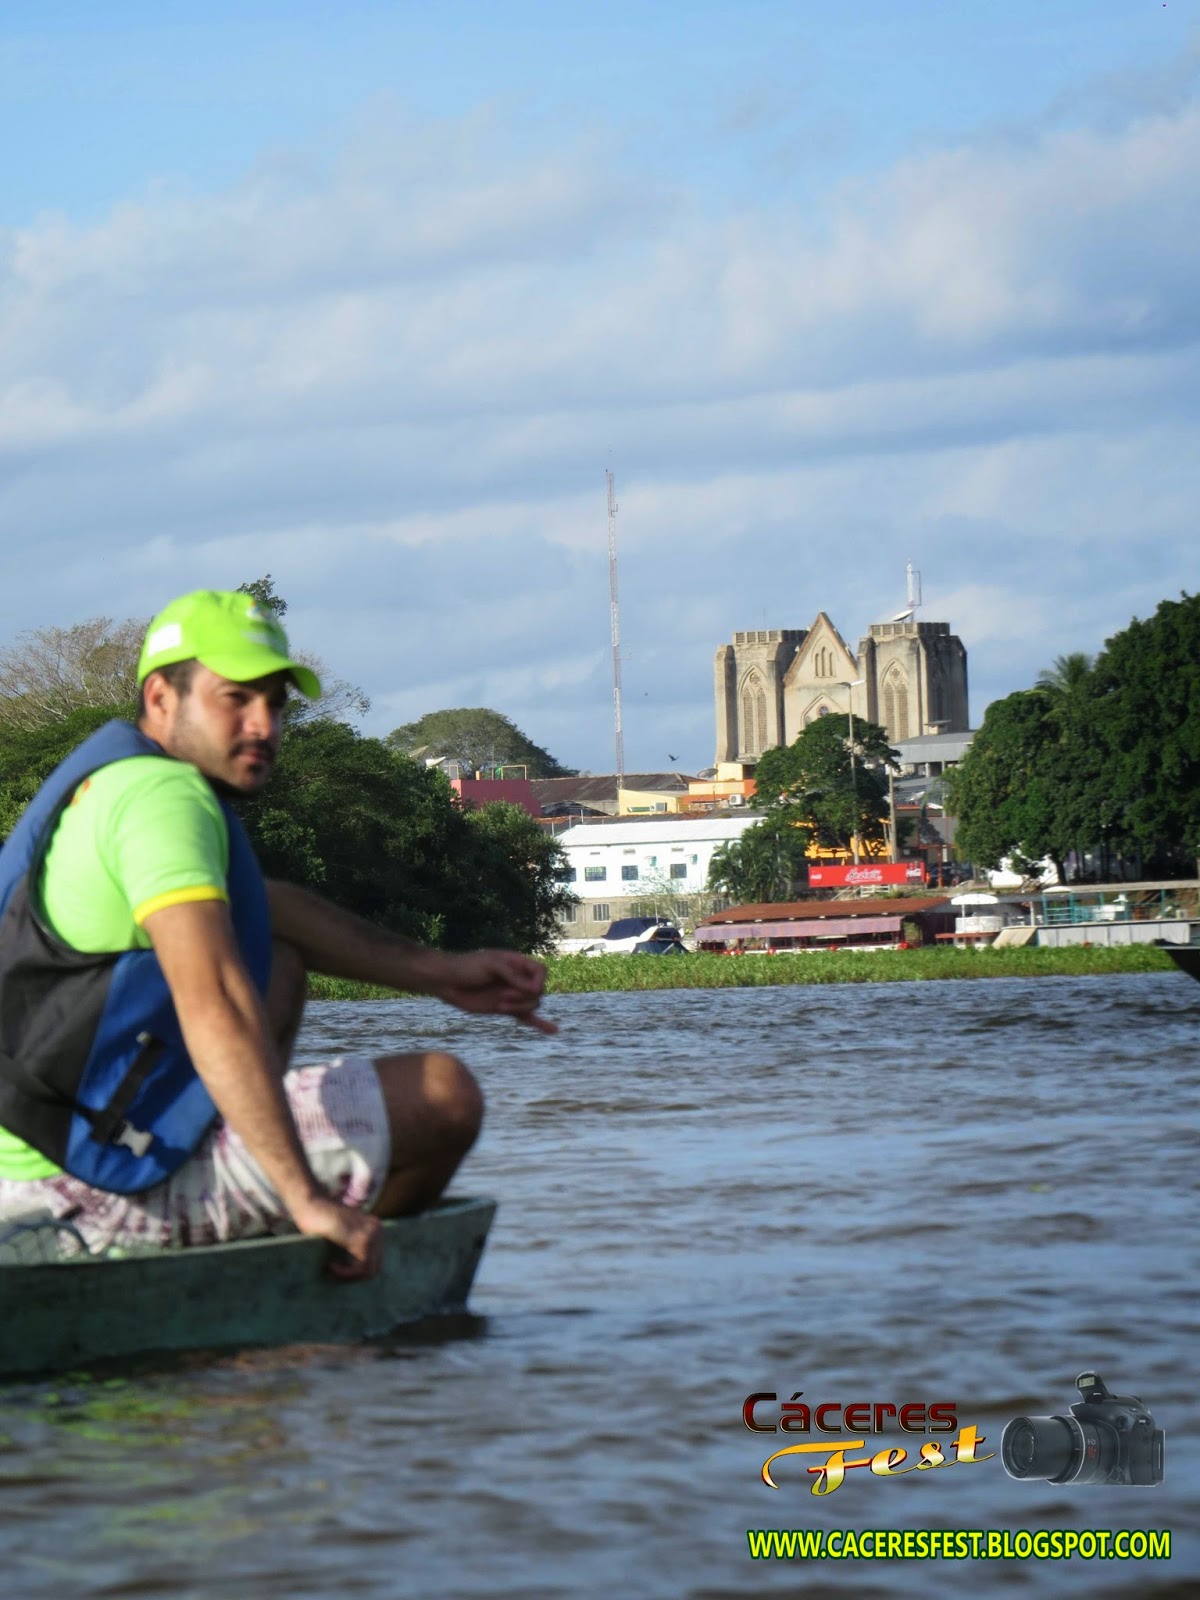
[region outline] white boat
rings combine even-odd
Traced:
[[[677,953],[684,949],[681,931],[669,918],[658,916],[620,918],[611,923],[604,936],[585,947],[582,953],[589,956],[644,953],[656,954]]]

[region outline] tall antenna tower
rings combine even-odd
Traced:
[[[921,573],[914,568],[913,564],[910,560],[906,565],[907,588],[907,607],[914,612],[922,603]]]
[[[621,670],[616,535],[616,518],[617,508],[614,478],[611,470],[606,470],[610,593],[610,609],[616,774],[619,788],[623,782],[624,772],[621,689]]]

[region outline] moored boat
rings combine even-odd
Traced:
[[[1200,980],[1200,947],[1171,944],[1159,941],[1159,947],[1163,949],[1179,969],[1194,979]]]
[[[599,956],[608,954],[675,953],[676,948],[683,949],[681,932],[669,918],[657,916],[624,917],[612,922],[601,939],[585,945],[580,953],[590,956]]]
[[[162,1351],[213,1350],[294,1343],[347,1343],[382,1334],[401,1324],[464,1307],[496,1208],[487,1198],[449,1198],[417,1216],[385,1221],[383,1270],[371,1280],[338,1281],[328,1275],[329,1246],[320,1239],[291,1235],[111,1257],[80,1255],[21,1262],[23,1227],[26,1255],[35,1236],[69,1229],[69,1224],[26,1224],[0,1233],[0,1277],[0,1379],[86,1366],[101,1361]]]

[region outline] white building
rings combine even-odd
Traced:
[[[755,813],[737,817],[669,815],[649,820],[580,823],[555,836],[568,860],[568,885],[582,902],[567,930],[584,937],[602,933],[609,922],[627,913],[630,902],[658,895],[689,896],[705,892],[713,853],[721,846],[736,839],[762,819]]]

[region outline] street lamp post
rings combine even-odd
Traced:
[[[942,816],[939,874],[939,885],[944,887],[947,874],[949,848],[946,838],[946,816],[943,804]],[[940,730],[949,726],[949,719],[928,720],[925,725],[926,734],[937,735]],[[931,770],[934,763],[928,760],[925,764],[925,777],[933,777]],[[939,767],[944,771],[944,763],[938,762]],[[925,816],[925,810],[923,806],[921,815]],[[918,836],[918,846],[920,841]]]
[[[859,863],[859,814],[857,784],[857,772],[852,703],[852,694],[848,694],[847,709],[848,707],[852,790],[854,802],[854,826],[852,836],[852,848],[853,864],[857,867]],[[853,688],[863,684],[865,679],[842,681],[839,685],[851,692]]]

